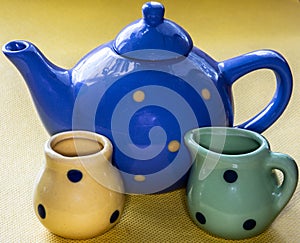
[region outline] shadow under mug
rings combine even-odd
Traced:
[[[205,127],[189,131],[185,136],[185,142],[190,152],[193,162],[194,162],[190,173],[187,188],[187,202],[190,215],[194,222],[202,229],[216,236],[228,239],[242,239],[251,237],[257,235],[262,232],[271,224],[291,198],[296,188],[298,179],[298,169],[294,160],[289,156],[284,154],[271,152],[268,141],[258,133],[243,129],[223,127]],[[282,183],[280,183],[276,174],[275,170],[281,171],[284,177]]]

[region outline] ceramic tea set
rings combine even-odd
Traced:
[[[11,41],[3,46],[3,52],[17,68],[25,79],[40,117],[51,137],[45,146],[46,162],[37,183],[34,200],[36,213],[41,222],[52,232],[68,238],[88,238],[103,233],[117,223],[122,213],[124,204],[124,193],[140,194],[161,193],[187,186],[188,209],[194,222],[205,230],[219,237],[237,239],[251,237],[263,231],[274,219],[290,199],[295,189],[298,178],[296,163],[289,156],[270,152],[267,141],[259,134],[273,124],[286,108],[292,92],[292,74],[284,57],[272,50],[257,50],[219,63],[195,46],[189,34],[180,26],[164,17],[164,5],[150,1],[142,6],[143,17],[127,26],[111,41],[98,47],[87,54],[70,70],[63,69],[51,63],[34,44],[24,40]],[[272,70],[276,75],[277,85],[273,98],[260,113],[247,121],[233,128],[233,100],[231,88],[235,81],[247,73],[264,68]],[[278,184],[274,169],[282,171],[284,175],[283,184]],[[263,200],[263,206],[257,206],[261,196]],[[81,221],[86,221],[86,228],[82,227]]]

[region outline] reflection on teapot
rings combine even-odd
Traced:
[[[276,75],[277,85],[274,96],[268,105],[258,114],[238,127],[262,132],[275,122],[287,106],[292,90],[292,77],[288,64],[280,54],[271,50],[259,50],[221,62],[217,62],[202,51],[194,46],[190,35],[182,28],[170,20],[164,18],[164,5],[151,1],[142,6],[143,17],[124,28],[115,39],[94,49],[80,60],[71,70],[62,69],[53,64],[30,42],[21,40],[9,42],[3,46],[3,52],[22,74],[28,86],[41,119],[48,132],[52,134],[69,130],[88,130],[103,134],[111,140],[114,146],[113,162],[121,171],[127,193],[151,193],[167,191],[182,187],[186,182],[186,174],[190,167],[188,151],[183,144],[183,135],[191,129],[204,126],[233,126],[233,113],[231,87],[238,78],[254,70],[265,68],[273,70]]]

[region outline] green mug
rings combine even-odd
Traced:
[[[188,131],[184,138],[191,155],[193,162],[189,177],[187,188],[187,204],[190,215],[194,222],[202,229],[216,236],[227,239],[242,239],[252,237],[261,233],[271,224],[288,202],[296,189],[298,178],[298,169],[294,159],[284,154],[271,152],[267,140],[258,133],[242,129],[223,127],[205,127]],[[285,175],[281,184],[274,169],[281,171]]]

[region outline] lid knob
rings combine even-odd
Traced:
[[[186,31],[178,25],[170,20],[164,18],[165,8],[161,3],[155,2],[148,2],[143,5],[142,10],[143,18],[137,20],[126,26],[116,37],[113,43],[113,48],[117,53],[126,57],[142,60],[149,60],[154,61],[170,59],[187,56],[193,47],[192,39]]]
[[[155,2],[147,2],[149,3],[145,3],[142,8],[143,16],[146,23],[147,24],[153,27],[154,27],[162,23],[164,19],[164,14],[165,10],[163,5],[161,3]]]

